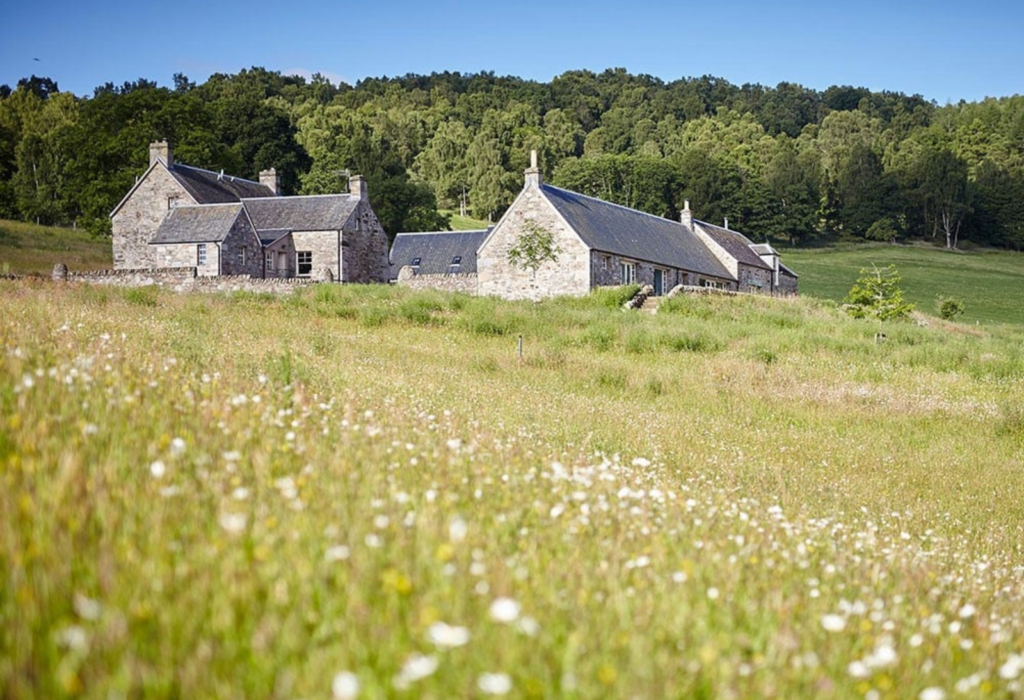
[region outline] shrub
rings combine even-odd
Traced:
[[[951,298],[940,297],[938,301],[939,311],[940,317],[945,320],[952,320],[964,313],[964,303],[960,300],[955,298]]]
[[[866,268],[861,270],[861,276],[851,289],[843,304],[843,309],[853,317],[875,319],[882,321],[906,318],[914,308],[912,304],[905,301],[901,285],[901,277],[893,264],[881,269],[874,265],[870,270]]]

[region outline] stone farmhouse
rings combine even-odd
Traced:
[[[197,276],[245,275],[257,278],[311,278],[343,282],[386,282],[388,275],[388,239],[370,205],[365,178],[358,176],[350,177],[348,194],[305,196],[280,196],[279,178],[274,168],[261,172],[259,183],[174,162],[171,147],[164,140],[150,145],[150,166],[111,214],[115,270],[194,268]]]
[[[545,184],[533,153],[525,177],[525,187],[496,225],[485,231],[418,233],[397,234],[390,255],[392,281],[416,288],[434,287],[509,298],[537,299],[560,295],[582,295],[597,287],[630,284],[650,285],[658,297],[677,286],[708,287],[741,292],[773,294],[797,294],[797,275],[781,263],[779,254],[768,244],[755,244],[738,232],[694,219],[687,200],[678,222]],[[524,233],[542,231],[548,233],[558,252],[556,260],[545,262],[533,271],[511,264],[507,255]]]

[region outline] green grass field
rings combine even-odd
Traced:
[[[317,286],[291,297],[191,295],[27,281],[0,281],[0,692],[3,698],[438,698],[499,696],[533,698],[1011,698],[1024,693],[1024,327],[894,323],[877,344],[878,324],[856,321],[813,299],[683,298],[666,302],[656,316],[622,312],[616,289],[578,300],[516,303],[387,287]]]
[[[468,216],[461,216],[453,210],[444,210],[440,213],[450,215],[450,222],[451,230],[455,231],[466,230],[482,230],[494,225],[494,223],[472,218]]]
[[[995,251],[960,253],[925,246],[897,246],[878,244],[815,249],[790,249],[783,252],[783,261],[798,273],[801,294],[840,301],[844,298],[859,275],[861,269],[895,264],[901,274],[906,296],[919,310],[932,315],[937,315],[937,301],[940,296],[957,298],[965,303],[964,322],[995,322],[1024,324],[1024,254],[1007,251]]]
[[[110,239],[96,237],[85,231],[76,231],[64,228],[38,226],[31,224],[0,219],[0,274],[51,274],[54,264],[63,263],[73,270],[87,270],[106,269],[112,267],[112,252]]]

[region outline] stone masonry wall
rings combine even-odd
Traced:
[[[177,292],[199,291],[220,292],[248,291],[253,292],[289,293],[298,288],[314,284],[313,280],[302,278],[281,279],[277,278],[265,279],[248,275],[230,276],[197,276],[196,267],[129,270],[112,270],[85,272],[67,272],[66,282],[125,287],[159,286]]]
[[[269,278],[290,278],[296,276],[296,259],[294,242],[291,235],[283,237],[266,248],[264,252],[265,258],[267,252],[272,254],[272,262],[266,268],[265,276]]]
[[[636,284],[654,286],[654,273],[657,268],[663,271],[663,295],[677,285],[694,284],[697,278],[696,274],[674,268],[654,265],[650,263],[622,257],[617,255],[593,251],[591,255],[591,277],[594,287],[605,286],[618,286],[624,284],[620,266],[622,262],[632,262],[636,267]]]
[[[293,232],[292,236],[296,253],[307,251],[312,252],[312,269],[309,276],[314,277],[324,269],[329,269],[336,281],[350,281],[343,273],[339,258],[344,257],[340,250],[341,236],[339,231],[333,230],[331,231],[315,231]]]
[[[478,294],[478,275],[473,273],[459,274],[416,274],[410,266],[403,266],[399,272],[397,284],[414,290],[435,289],[450,292],[460,292],[474,295]]]
[[[785,295],[796,295],[798,292],[798,279],[781,271],[779,277],[779,283],[775,293]]]
[[[360,202],[349,223],[349,227],[344,231],[344,243],[343,254],[347,275],[343,281],[357,283],[375,283],[387,282],[389,275],[389,241],[387,236],[368,201],[364,200]]]
[[[153,168],[130,197],[112,218],[112,241],[114,265],[115,269],[137,269],[156,266],[156,251],[148,244],[169,210],[169,200],[173,197],[179,197],[182,204],[195,204],[193,200],[161,163]]]
[[[772,271],[753,267],[739,262],[738,268],[739,272],[739,291],[745,292],[772,294]]]
[[[733,276],[737,280],[739,276],[738,265],[738,261],[723,248],[709,235],[701,228],[699,224],[694,224],[691,228],[705,246]]]
[[[497,296],[510,299],[538,299],[560,295],[584,295],[590,290],[590,251],[575,233],[571,231],[537,187],[529,186],[518,197],[478,252],[477,263],[480,294]],[[521,269],[508,262],[507,255],[520,236],[528,231],[527,225],[532,223],[550,232],[560,250],[556,262],[545,262],[535,273]]]
[[[253,228],[248,217],[244,215],[239,215],[231,229],[220,246],[222,258],[220,272],[224,275],[248,275],[256,277],[264,277],[264,265],[262,245]]]
[[[155,251],[154,267],[161,269],[180,268],[196,269],[198,276],[215,276],[219,274],[220,264],[220,249],[217,243],[206,243],[206,263],[201,266],[197,266],[198,256],[198,244],[194,243],[186,244],[163,244],[151,246]]]

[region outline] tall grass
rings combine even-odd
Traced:
[[[348,697],[355,682],[359,697],[468,697],[509,690],[509,697],[916,697],[928,687],[967,697],[1012,697],[1022,693],[1024,628],[1024,481],[1020,479],[1024,331],[931,321],[886,327],[886,341],[876,342],[877,325],[845,318],[827,304],[812,301],[700,297],[665,304],[655,317],[623,312],[598,298],[532,304],[378,287],[317,286],[282,300],[257,296],[179,296],[153,289],[132,295],[82,287],[0,282],[0,694],[4,697]]]

